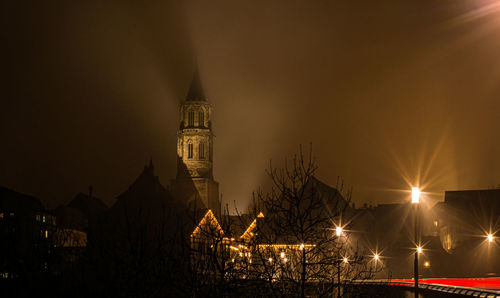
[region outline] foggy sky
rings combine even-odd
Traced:
[[[214,107],[214,174],[225,202],[245,208],[252,191],[265,184],[265,169],[271,160],[278,162],[297,151],[299,145],[313,143],[313,151],[319,165],[318,178],[334,186],[339,175],[354,189],[353,198],[355,204],[401,202],[410,197],[401,191],[419,183],[433,200],[441,200],[445,190],[486,188],[500,184],[500,6],[494,0],[454,1],[449,0],[397,1],[226,1],[135,2],[130,1],[30,2],[2,4],[2,107],[0,111],[0,184],[38,197],[51,206],[67,202],[77,193],[93,185],[95,195],[104,199],[109,206],[131,184],[152,156],[162,184],[167,185],[175,174],[175,147],[178,124],[178,105],[187,91],[195,59],[198,63],[206,94]]]

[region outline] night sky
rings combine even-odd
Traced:
[[[214,105],[215,158],[214,173],[225,201],[243,208],[249,201],[252,191],[265,183],[265,170],[271,158],[277,163],[297,150],[300,143],[306,146],[311,142],[319,165],[318,178],[334,186],[339,175],[354,189],[353,202],[393,203],[409,199],[409,186],[419,183],[434,201],[443,199],[444,190],[485,188],[500,185],[500,2],[491,0],[353,1],[228,1],[150,1],[146,4],[129,1],[4,1],[1,5],[2,104],[0,111],[0,185],[39,197],[51,207],[67,201],[93,184],[95,194],[109,205],[131,184],[152,156],[162,184],[167,185],[175,174],[175,149],[179,102],[186,94],[196,59],[209,101]]]

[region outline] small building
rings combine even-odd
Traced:
[[[46,270],[51,251],[50,248],[50,239],[56,229],[56,217],[52,214],[43,208],[42,203],[37,198],[8,189],[0,186],[0,273],[3,278],[15,277],[34,272],[40,272]]]

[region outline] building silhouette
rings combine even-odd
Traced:
[[[219,198],[219,183],[213,179],[213,134],[211,125],[212,117],[212,107],[205,97],[198,71],[195,71],[187,96],[180,106],[180,116],[179,114],[180,126],[177,135],[177,173],[176,178],[171,181],[171,190],[174,197],[183,202],[191,209],[210,209],[217,215],[221,215],[221,204]]]
[[[23,276],[31,272],[41,272],[47,269],[47,264],[50,257],[50,240],[56,228],[56,220],[55,216],[46,210],[37,198],[14,191],[0,186],[0,278],[9,278]]]

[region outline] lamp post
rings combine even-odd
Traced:
[[[418,209],[420,197],[420,191],[418,187],[412,187],[411,195],[412,197],[412,201],[414,213],[414,226],[415,242],[418,246],[419,241],[418,236]],[[414,268],[415,293],[415,297],[417,298],[418,296],[418,266],[419,264],[418,259],[419,249],[421,253],[421,249],[419,245],[418,247],[415,251]]]
[[[379,259],[380,261],[380,257],[379,253],[375,253],[373,256],[373,260],[375,264],[375,271],[377,270],[377,266]]]
[[[340,281],[341,283],[340,276],[340,257],[339,260],[337,262],[337,284],[338,290],[337,294],[339,298],[341,297],[341,292]],[[338,243],[342,234],[343,230],[344,229],[340,226],[337,226],[335,230],[337,238],[337,243]],[[340,255],[340,246],[339,248],[339,257]]]

